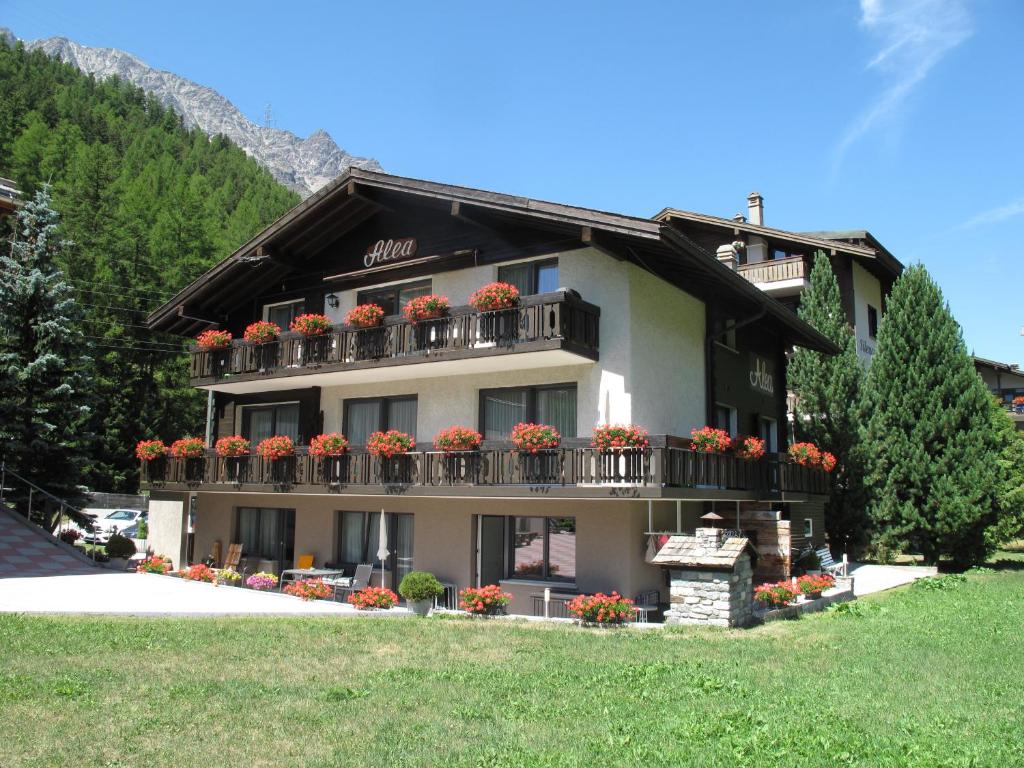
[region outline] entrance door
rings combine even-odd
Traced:
[[[477,564],[477,586],[493,584],[498,584],[504,575],[505,541],[505,518],[500,516],[480,515],[478,519]]]

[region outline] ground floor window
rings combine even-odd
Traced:
[[[291,509],[261,508],[239,507],[237,511],[236,528],[236,540],[242,544],[242,557],[277,561],[279,569],[291,567],[294,550],[295,511]]]
[[[339,515],[337,551],[337,560],[349,576],[358,564],[372,564],[381,567],[377,554],[380,544],[380,513],[341,511]],[[389,555],[383,562],[385,586],[395,589],[405,575],[413,569],[413,514],[387,513],[385,517]]]
[[[477,585],[495,583],[502,579],[523,579],[574,582],[576,578],[576,521],[574,517],[508,516],[480,515],[477,520]]]

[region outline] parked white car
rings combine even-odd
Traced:
[[[93,532],[83,532],[85,541],[92,543],[105,543],[113,533],[123,533],[127,528],[137,525],[138,521],[147,519],[147,512],[134,509],[84,509],[83,512],[89,515],[94,519]]]

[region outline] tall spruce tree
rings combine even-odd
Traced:
[[[44,186],[17,214],[17,230],[8,253],[0,256],[0,451],[7,466],[48,492],[72,501],[77,495],[77,484],[85,456],[87,437],[81,429],[89,413],[84,401],[84,368],[88,362],[81,332],[77,325],[77,309],[73,293],[57,263],[63,244],[57,237],[58,215],[51,207],[48,187]]]
[[[941,293],[923,265],[912,265],[895,283],[878,336],[877,350],[866,380],[865,395],[868,417],[864,446],[868,457],[868,486],[873,494],[870,509],[879,542],[921,552],[926,562],[934,564],[944,555],[960,566],[982,561],[991,549],[990,529],[999,522],[999,443],[993,432],[989,392],[976,372],[959,327]]]
[[[862,419],[861,398],[864,370],[857,356],[853,330],[847,321],[841,305],[839,287],[828,257],[819,251],[815,257],[808,288],[802,293],[798,315],[839,347],[840,354],[833,356],[801,348],[795,350],[787,372],[789,385],[797,396],[794,409],[794,432],[797,439],[813,442],[836,456],[837,464],[833,474],[833,485],[826,507],[825,522],[830,544],[844,552],[854,553],[867,542],[869,523],[864,486],[864,463],[859,441],[860,426]]]
[[[991,549],[1024,534],[1024,431],[1018,430],[1002,402],[993,397],[991,403],[992,432],[1000,452],[997,465],[999,476],[997,499],[999,514],[997,521],[987,532]]]

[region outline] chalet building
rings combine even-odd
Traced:
[[[697,240],[672,212],[647,220],[353,168],[279,219],[149,316],[151,329],[192,337],[210,328],[228,329],[235,339],[229,348],[191,352],[191,383],[210,394],[209,442],[238,433],[255,443],[273,435],[288,435],[298,447],[294,459],[207,457],[145,464],[144,481],[151,494],[151,542],[179,563],[187,557],[184,532],[190,509],[194,517],[193,560],[241,542],[247,568],[282,570],[305,554],[348,571],[375,560],[383,511],[390,554],[374,577],[393,589],[410,569],[430,571],[456,588],[498,582],[515,597],[512,612],[531,614],[546,587],[566,593],[616,589],[627,596],[658,589],[667,602],[663,570],[653,563],[652,534],[694,531],[710,510],[756,539],[758,568],[768,575],[788,574],[790,551],[803,543],[823,544],[822,506],[829,480],[820,469],[797,466],[786,459],[786,351],[795,345],[834,354],[835,347],[771,294],[716,258],[719,245],[755,235],[748,224],[708,225]],[[766,439],[768,454],[759,460],[693,451],[690,430],[715,423]],[[326,313],[334,327],[310,338],[287,331],[271,343],[253,344],[240,340],[248,324],[265,319],[285,328],[305,313]],[[592,445],[592,429],[610,423],[642,425],[651,435],[648,449],[607,454]],[[827,248],[856,275],[875,259],[867,246],[808,237],[787,240],[763,230],[768,243]],[[509,438],[519,422],[552,424],[563,435],[559,448],[535,455],[516,453]],[[514,284],[522,297],[513,309],[484,313],[467,305],[469,295],[494,280]],[[448,455],[432,446],[435,433],[454,424],[473,428],[484,437],[478,451]],[[416,437],[413,451],[388,459],[366,452],[370,433],[391,428]],[[411,323],[401,313],[408,300],[431,294],[447,295],[452,308],[442,317]],[[334,432],[347,435],[351,450],[340,458],[311,457],[305,447],[315,435]],[[380,327],[361,329],[344,324],[348,310],[372,302],[387,314]]]
[[[868,365],[875,351],[878,326],[885,309],[885,302],[894,282],[904,269],[903,265],[866,230],[793,232],[765,227],[764,222],[764,198],[754,191],[748,197],[748,212],[728,219],[667,208],[655,216],[655,220],[668,224],[707,250],[716,254],[720,261],[777,300],[795,311],[799,305],[800,294],[808,285],[815,252],[824,252],[829,258],[839,286],[841,300],[848,320],[855,333],[858,356]]]
[[[20,198],[20,193],[14,181],[0,177],[0,219],[15,212],[21,203]]]
[[[989,389],[1005,406],[1015,422],[1018,429],[1024,430],[1024,405],[1014,402],[1015,399],[1024,398],[1024,373],[1017,364],[1012,364],[994,361],[978,357],[974,357],[975,368]]]

